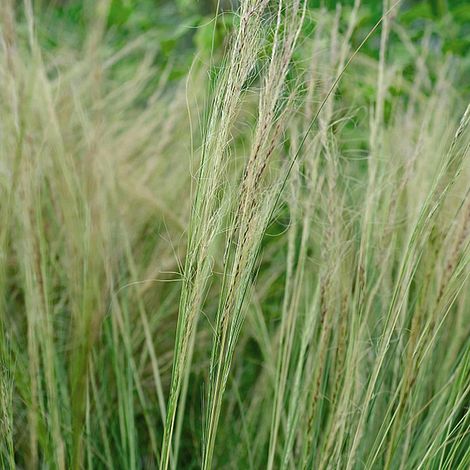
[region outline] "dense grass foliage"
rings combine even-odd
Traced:
[[[236,10],[205,21],[194,19],[184,27],[196,27],[185,50],[185,30],[175,30],[171,44],[158,27],[132,2],[101,1],[52,5],[4,0],[0,7],[0,467],[4,469],[379,469],[469,469],[470,463],[470,111],[464,75],[469,59],[464,50],[436,46],[436,30],[447,40],[443,25],[417,32],[399,17],[400,6],[385,0],[377,23],[363,21],[370,11],[357,0],[331,10],[300,0],[241,0]],[[451,24],[445,2],[429,2],[444,24]],[[71,11],[76,11],[81,25],[67,34]],[[141,32],[129,18],[148,20]],[[177,4],[192,14],[190,1]]]

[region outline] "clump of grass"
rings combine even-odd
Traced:
[[[374,29],[381,29],[379,59],[368,59],[350,45],[361,14],[358,0],[345,20],[342,11],[309,10],[304,1],[242,1],[222,58],[214,54],[209,65],[197,61],[182,83],[168,82],[168,72],[154,65],[158,47],[139,38],[118,52],[106,47],[105,28],[109,2],[98,2],[83,50],[45,49],[37,39],[38,21],[28,0],[20,10],[9,0],[1,9],[0,98],[0,214],[0,345],[1,463],[4,468],[308,468],[463,469],[469,466],[470,329],[469,268],[470,253],[469,130],[470,112],[452,83],[450,61],[436,71],[427,60],[428,43],[410,49],[418,66],[410,80],[387,54],[396,8],[384,2],[384,16]],[[410,44],[405,31],[397,27],[400,38]],[[306,21],[316,27],[305,35]]]

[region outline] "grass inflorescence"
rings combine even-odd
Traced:
[[[82,46],[60,45],[47,49],[40,40],[43,18],[28,0],[21,7],[8,0],[0,6],[0,221],[0,468],[99,469],[179,468],[358,469],[465,469],[470,467],[470,187],[470,110],[456,84],[452,61],[441,55],[437,68],[429,35],[416,45],[396,22],[399,5],[384,1],[383,16],[357,46],[352,39],[361,19],[360,0],[349,11],[312,9],[303,1],[242,0],[224,44],[217,48],[213,41],[210,57],[196,56],[186,77],[170,79],[171,64],[158,65],[159,46],[147,33],[119,47],[108,42],[107,23],[111,1],[96,2]],[[415,70],[410,74],[389,50],[392,34],[398,36],[414,59]],[[362,54],[362,46],[373,37],[379,42],[377,58]]]

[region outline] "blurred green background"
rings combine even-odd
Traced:
[[[161,66],[170,66],[170,80],[177,79],[186,75],[197,52],[202,57],[208,57],[211,52],[214,23],[213,19],[219,2],[219,19],[216,30],[215,47],[220,48],[234,21],[233,12],[240,0],[112,0],[106,23],[106,46],[112,49],[121,47],[143,34],[147,34],[146,47],[155,51],[155,64]],[[436,61],[455,57],[455,76],[461,91],[466,94],[470,92],[470,2],[466,0],[403,0],[398,11],[396,22],[414,47],[419,47],[424,37],[428,39],[430,58],[434,57]],[[35,14],[40,18],[38,31],[43,47],[69,46],[74,49],[84,43],[88,23],[92,21],[96,4],[96,0],[34,0]],[[357,46],[381,16],[383,7],[381,0],[362,0],[360,14],[360,20],[352,39],[353,46]],[[394,61],[402,62],[404,72],[412,76],[414,69],[414,59],[397,31],[393,29],[388,53]],[[310,34],[314,27],[314,14],[320,8],[334,10],[340,5],[342,15],[347,17],[355,0],[308,0],[308,6],[313,15],[308,16],[305,25],[305,34]],[[380,35],[376,34],[367,43],[361,52],[374,57],[378,55]]]

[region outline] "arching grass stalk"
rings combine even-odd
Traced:
[[[213,100],[203,143],[201,162],[196,175],[196,185],[194,199],[189,226],[187,256],[185,262],[178,320],[175,342],[171,384],[162,447],[160,469],[167,469],[170,462],[174,425],[184,374],[188,364],[189,345],[196,326],[212,267],[211,255],[224,218],[224,213],[227,209],[223,193],[224,179],[224,172],[227,167],[226,157],[230,138],[230,131],[240,106],[243,87],[256,62],[261,45],[261,32],[263,28],[263,14],[268,4],[267,0],[257,0],[248,2],[243,2],[240,13],[239,25],[225,64],[222,68]]]
[[[261,80],[257,125],[250,153],[239,186],[237,202],[234,211],[225,250],[222,289],[216,319],[216,326],[211,358],[207,399],[202,468],[209,470],[212,466],[212,460],[223,397],[226,386],[236,344],[243,321],[245,296],[251,285],[254,267],[260,248],[262,239],[276,199],[278,184],[275,178],[274,183],[265,183],[265,177],[290,112],[290,99],[285,105],[283,95],[289,66],[303,22],[306,5],[299,0],[289,3],[279,2],[271,56],[267,68],[266,74]]]

